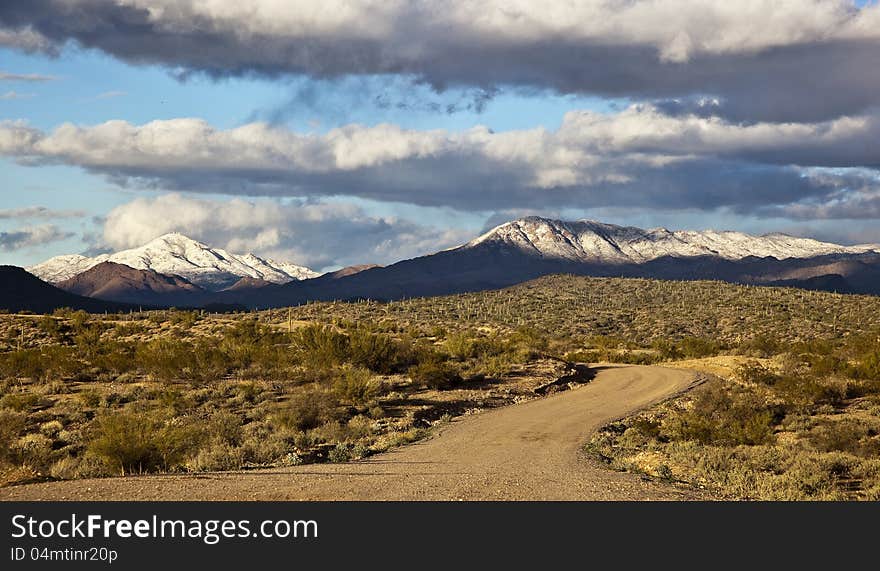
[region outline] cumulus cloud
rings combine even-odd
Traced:
[[[759,208],[756,213],[765,217],[781,217],[796,220],[873,220],[880,219],[880,172],[874,170],[854,169],[841,172],[825,169],[813,169],[806,175],[817,181],[828,190],[820,196],[809,196],[788,204],[775,205]]]
[[[818,123],[739,123],[695,115],[668,115],[652,105],[634,105],[618,113],[570,112],[556,131],[539,128],[496,133],[480,126],[464,131],[408,130],[389,124],[370,126],[351,124],[321,134],[297,132],[284,127],[255,122],[224,131],[202,120],[189,118],[155,121],[140,126],[114,120],[94,126],[63,125],[48,134],[22,122],[0,122],[0,154],[14,157],[23,164],[64,163],[109,176],[114,182],[151,188],[260,196],[350,196],[428,206],[447,206],[462,210],[482,210],[617,206],[710,209],[725,206],[746,210],[852,191],[846,183],[845,169],[880,167],[880,117],[873,115],[846,117]],[[805,172],[816,167],[843,169],[820,177]]]
[[[247,201],[242,199],[208,200],[171,193],[152,198],[139,198],[115,208],[106,216],[101,244],[106,248],[119,249],[139,246],[164,233],[178,231],[213,246],[221,247],[233,252],[247,252],[304,265],[320,270],[361,263],[385,264],[439,250],[462,243],[471,237],[470,233],[460,230],[440,229],[393,217],[378,217],[367,214],[362,208],[348,203],[304,201],[281,202],[277,200]]]
[[[31,226],[9,231],[0,231],[0,250],[7,251],[12,251],[24,248],[43,245],[72,237],[72,233],[63,231],[56,226],[52,225],[43,225],[39,226]]]
[[[871,73],[880,47],[880,8],[875,3],[858,9],[851,0],[758,0],[699,2],[684,0],[602,0],[570,1],[492,0],[477,3],[466,0],[387,1],[309,0],[293,4],[275,1],[195,0],[5,0],[0,8],[0,42],[28,49],[60,49],[71,41],[133,63],[163,64],[182,77],[197,71],[216,76],[255,74],[270,76],[302,74],[320,78],[382,74],[409,75],[440,90],[453,85],[491,89],[503,85],[546,88],[568,93],[591,93],[609,96],[668,99],[701,93],[722,97],[725,115],[740,120],[817,120],[860,112],[880,102],[880,76]]]
[[[23,51],[27,53],[33,53],[40,52],[54,55],[58,53],[58,48],[57,44],[48,38],[37,32],[31,26],[16,26],[12,28],[1,27],[4,21],[3,16],[0,16],[0,46],[15,48]],[[26,81],[33,80],[24,75],[24,78],[12,78],[18,81],[22,80]],[[0,10],[6,7],[2,6]]]
[[[0,209],[0,219],[30,219],[37,218],[48,219],[75,218],[87,216],[84,211],[76,210],[62,210],[52,209],[42,206],[33,206],[29,207],[10,209]]]

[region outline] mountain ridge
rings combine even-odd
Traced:
[[[805,258],[834,254],[859,254],[880,250],[873,245],[846,246],[778,233],[770,233],[758,236],[735,231],[695,230],[671,231],[662,227],[646,230],[631,226],[620,226],[586,219],[566,221],[534,216],[529,216],[499,225],[458,248],[473,248],[489,242],[534,252],[546,257],[582,261],[610,263],[642,263],[664,257],[696,257],[709,255],[731,260],[739,260],[749,257],[773,257],[780,260],[792,258]]]
[[[370,299],[383,300],[442,295],[501,288],[557,272],[598,277],[634,277],[674,280],[709,279],[755,285],[776,285],[852,293],[880,294],[880,248],[870,245],[846,246],[778,233],[756,236],[734,231],[671,231],[664,228],[642,229],[587,220],[563,221],[537,217],[527,217],[504,223],[457,247],[383,266],[355,266],[305,279],[280,283],[250,276],[237,277],[226,287],[195,296],[185,292],[184,299],[158,296],[156,303],[197,306],[211,304],[257,308],[280,307],[313,301]],[[211,250],[210,255],[217,257],[228,255],[224,250]],[[73,255],[72,262],[82,261]]]
[[[61,307],[68,307],[74,309],[80,309],[95,313],[107,311],[125,311],[137,308],[129,304],[111,302],[69,293],[43,281],[24,269],[16,266],[0,265],[0,308],[13,312],[26,311],[45,313],[51,312]]]
[[[197,305],[207,293],[204,289],[179,276],[161,274],[153,270],[141,270],[113,262],[106,261],[93,266],[87,270],[68,279],[54,284],[58,288],[73,294],[109,301],[148,305]]]
[[[92,257],[72,255],[57,256],[25,269],[48,283],[58,283],[71,278],[103,262],[111,262],[124,265],[138,270],[151,270],[164,275],[177,275],[209,291],[218,291],[231,286],[245,276],[277,284],[316,277],[318,273],[308,268],[288,262],[278,262],[251,254],[234,254],[219,248],[213,248],[177,232],[171,232],[158,237],[140,247]]]

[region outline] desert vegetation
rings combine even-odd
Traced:
[[[433,424],[461,414],[537,396],[533,390],[566,370],[566,362],[542,354],[543,339],[531,334],[494,335],[467,327],[451,333],[343,320],[330,315],[322,320],[275,323],[269,313],[210,314],[174,310],[99,316],[64,309],[47,316],[0,316],[5,344],[0,355],[0,463],[3,483],[158,472],[225,470],[355,459],[422,438]]]
[[[231,314],[170,310],[102,315],[60,310],[51,315],[2,315],[0,325],[0,484],[151,472],[230,470],[356,459],[424,437],[434,425],[459,415],[532,398],[572,371],[571,363],[605,361],[685,366],[713,373],[702,387],[602,430],[588,446],[594,456],[614,468],[639,472],[653,478],[687,482],[730,497],[803,499],[876,498],[880,490],[880,298],[702,282],[552,276],[503,290],[396,302],[314,303],[288,309]]]
[[[726,497],[768,500],[837,500],[856,499],[877,500],[880,496],[880,342],[877,332],[834,339],[776,345],[772,352],[752,348],[747,344],[740,349],[744,356],[725,359],[719,375],[708,376],[705,383],[693,391],[630,418],[603,427],[587,446],[589,452],[612,468],[638,472],[652,478],[690,483]],[[688,362],[689,367],[701,368],[700,360]],[[706,359],[702,366],[711,367],[713,359]]]

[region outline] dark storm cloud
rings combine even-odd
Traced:
[[[16,33],[31,50],[36,36],[55,49],[69,41],[101,50],[132,64],[161,64],[183,79],[194,72],[217,76],[257,74],[272,77],[301,74],[320,79],[353,75],[402,74],[437,88],[474,87],[489,95],[500,86],[521,86],[571,93],[670,101],[704,94],[724,101],[717,111],[734,121],[817,121],[864,112],[880,103],[880,74],[874,73],[880,52],[880,8],[872,6],[858,10],[845,0],[814,0],[801,2],[695,3],[672,0],[565,3],[468,2],[302,2],[291,8],[279,3],[164,1],[133,0],[124,4],[95,0],[5,0],[0,7],[0,31],[5,30],[8,44],[15,44]]]

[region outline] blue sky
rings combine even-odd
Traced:
[[[54,78],[44,82],[9,82],[10,88],[25,97],[1,101],[2,119],[26,119],[30,124],[48,131],[65,122],[89,125],[120,119],[136,124],[181,117],[200,117],[221,128],[230,128],[255,120],[280,122],[296,130],[320,132],[349,123],[394,123],[410,129],[436,129],[463,130],[480,123],[498,131],[531,128],[538,124],[555,130],[567,110],[588,108],[606,112],[623,101],[572,95],[516,93],[502,94],[480,111],[456,108],[452,113],[379,106],[371,100],[380,95],[392,102],[428,98],[430,104],[467,106],[469,90],[455,90],[441,95],[403,79],[381,77],[368,79],[372,97],[364,97],[364,91],[351,92],[350,81],[317,81],[302,77],[290,78],[281,82],[256,78],[229,78],[218,80],[201,75],[180,79],[170,70],[157,66],[129,66],[93,50],[71,49],[59,58],[0,49],[0,69],[9,73],[29,73]],[[132,193],[80,168],[60,165],[21,166],[8,159],[0,159],[0,173],[9,186],[5,187],[1,206],[9,209],[40,205],[60,209],[82,209],[89,215],[81,219],[60,221],[57,225],[74,235],[64,240],[0,254],[4,264],[29,265],[57,255],[88,250],[96,230],[95,218],[132,199]],[[378,216],[424,217],[443,225],[460,227],[475,233],[481,230],[487,214],[418,207],[402,203],[384,203],[354,198],[347,200]],[[292,95],[311,87],[319,98],[310,104],[289,105]],[[0,230],[14,230],[16,221],[0,221]]]
[[[556,20],[553,1],[537,13],[524,6],[476,18],[462,2],[443,4],[446,21],[417,14],[356,15],[355,24],[308,21],[324,34],[299,33],[296,13],[266,2],[264,16],[238,21],[236,3],[223,3],[225,11],[203,15],[198,3],[180,2],[188,11],[153,14],[144,37],[98,24],[125,18],[62,19],[67,6],[52,0],[39,0],[28,15],[0,10],[0,118],[9,134],[23,125],[40,143],[15,142],[0,157],[0,262],[27,266],[57,254],[118,249],[174,228],[219,246],[238,246],[326,269],[359,262],[385,263],[454,245],[503,220],[531,213],[568,218],[590,217],[621,224],[788,232],[847,243],[880,242],[879,158],[869,147],[877,134],[880,80],[861,73],[880,56],[877,3],[822,0],[810,11],[796,4],[756,2],[759,17],[723,3],[694,5],[693,17],[663,0],[646,12],[637,3],[609,12],[576,12]],[[138,145],[177,131],[183,155],[147,155]],[[264,222],[243,223],[235,217],[243,199]],[[67,122],[82,127],[73,141],[55,134]],[[123,134],[94,129],[110,120],[126,122]],[[262,136],[236,130],[261,121],[271,126]],[[28,215],[30,207],[47,207],[64,215]],[[102,5],[109,15],[129,9],[108,1]],[[162,45],[172,40],[190,48],[168,51]],[[305,233],[328,232],[325,246]],[[272,207],[285,214],[286,222],[268,215]],[[173,122],[181,118],[198,119],[201,126]],[[217,224],[196,223],[212,213]],[[395,28],[394,19],[418,24]],[[339,128],[352,137],[340,143]]]
[[[43,75],[53,80],[38,82],[6,82],[2,89],[19,93],[23,97],[0,101],[0,120],[25,119],[29,124],[48,131],[65,122],[88,125],[119,119],[138,124],[181,117],[200,117],[220,128],[232,128],[252,121],[277,121],[297,130],[320,132],[349,123],[367,124],[392,123],[411,129],[464,130],[481,123],[497,131],[531,128],[539,124],[555,130],[566,112],[573,109],[607,110],[624,102],[577,95],[506,93],[497,97],[481,111],[458,109],[450,113],[418,109],[387,108],[373,103],[375,96],[385,96],[390,102],[428,98],[430,104],[467,106],[468,90],[456,90],[440,95],[423,86],[411,86],[407,80],[382,77],[369,79],[372,97],[364,97],[364,91],[352,92],[349,83],[296,77],[278,81],[256,78],[228,78],[217,80],[199,74],[180,80],[170,70],[157,66],[131,66],[95,51],[74,48],[57,57],[0,49],[0,72]],[[0,262],[18,265],[34,264],[51,256],[87,250],[97,225],[93,219],[104,215],[113,208],[130,201],[134,194],[76,166],[53,165],[23,166],[8,158],[0,158],[0,179],[5,180],[0,207],[12,209],[38,205],[61,209],[81,209],[89,215],[81,219],[59,221],[58,226],[75,235],[67,239],[9,252],[0,252]],[[456,226],[476,232],[481,229],[487,214],[423,208],[401,203],[381,203],[367,200],[349,199],[377,216],[425,217],[445,225]],[[312,104],[289,105],[291,96],[311,86],[319,96]],[[1,220],[0,230],[12,231],[17,225],[16,220]]]

